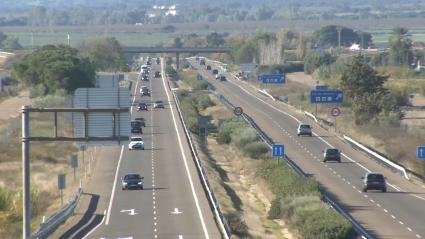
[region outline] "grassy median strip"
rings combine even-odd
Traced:
[[[349,238],[354,232],[350,223],[323,201],[320,185],[312,178],[306,178],[299,176],[284,163],[277,164],[275,160],[270,159],[268,146],[261,141],[254,129],[242,119],[227,113],[225,117],[221,116],[225,108],[216,98],[206,93],[190,93],[182,90],[178,95],[181,102],[181,106],[186,123],[193,134],[203,161],[212,186],[232,233],[239,238],[256,238],[263,233],[269,238]],[[198,116],[208,117],[210,122],[208,139],[201,139],[198,135]],[[283,227],[278,225],[279,220],[286,222],[285,228],[289,224],[292,233],[283,233]],[[247,213],[255,213],[258,220],[255,222]],[[261,192],[267,189],[271,194]]]

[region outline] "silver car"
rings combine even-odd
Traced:
[[[306,124],[299,124],[298,128],[297,129],[297,134],[298,136],[303,135],[313,136],[312,135],[312,127],[310,125]]]

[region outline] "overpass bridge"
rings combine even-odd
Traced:
[[[123,47],[122,50],[123,53],[175,53],[176,55],[176,64],[178,69],[179,67],[179,55],[182,53],[230,53],[231,49],[227,47],[206,47],[202,48],[182,47],[130,47]]]

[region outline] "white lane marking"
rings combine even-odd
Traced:
[[[119,211],[122,213],[127,213],[129,215],[133,215],[131,216],[136,215],[139,213],[135,212],[135,209],[124,209]]]
[[[179,239],[183,239],[183,236],[181,235],[179,235]]]
[[[425,198],[419,196],[414,194],[409,194],[412,196],[417,198],[421,200],[424,200],[425,202]]]
[[[182,212],[177,209],[179,208],[175,208],[173,212],[170,213],[173,214],[181,214]]]
[[[199,203],[196,192],[195,191],[192,179],[188,166],[187,160],[184,151],[182,143],[178,129],[175,114],[174,116],[173,105],[172,107],[170,96],[167,89],[164,76],[165,71],[164,70],[163,64],[164,60],[161,60],[161,77],[163,82],[163,86],[167,96],[168,102],[170,102],[170,110],[172,114],[173,121],[175,129],[179,143],[180,150],[182,155],[185,167],[192,193],[201,223],[203,229],[204,235],[206,239],[209,239],[209,235],[208,232],[203,216],[202,212],[200,208]]]
[[[406,228],[411,232],[412,232],[412,229],[409,227]]]
[[[100,226],[102,225],[105,219],[106,211],[105,209],[103,215],[104,215],[101,222],[97,225],[82,238],[83,239],[85,239],[92,233]]]
[[[382,206],[378,203],[377,206],[380,207]]]
[[[418,234],[416,234],[417,239],[418,238],[420,238],[422,237]]]
[[[123,154],[124,146],[122,146],[121,149],[120,155],[117,167],[116,168],[115,176],[113,185],[111,193],[111,196],[109,204],[106,218],[105,225],[108,225],[109,223],[111,210],[114,198],[116,187],[117,182],[118,174],[120,167],[122,159]]]
[[[383,212],[388,213],[388,210],[386,209],[383,210],[385,211]]]
[[[133,105],[134,105],[137,93],[138,83],[139,83],[139,79],[137,79],[136,82],[136,87],[135,87],[133,100],[130,108],[130,113],[132,113],[133,109]]]
[[[288,116],[289,117],[293,118],[297,123],[301,123],[301,121],[299,120],[294,116],[286,112],[281,110],[270,104],[269,104],[263,100],[256,96],[252,94],[241,86],[234,83],[235,82],[229,81],[230,82],[241,89],[249,95],[257,99],[265,104],[271,108],[272,108],[279,112]],[[371,172],[371,170],[370,170],[358,162],[352,159],[348,156],[346,154],[342,153],[341,155],[342,155],[354,163],[368,172]],[[334,146],[333,146],[325,140],[320,136],[313,132],[313,136],[314,135],[330,147],[335,148]],[[398,191],[405,191],[398,188],[396,185],[391,184],[387,182],[388,185]]]
[[[390,216],[394,219],[397,218],[393,215]]]
[[[399,221],[399,224],[403,225],[405,224],[401,221]]]

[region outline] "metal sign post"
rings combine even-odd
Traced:
[[[78,167],[78,159],[77,155],[73,154],[72,156],[71,154],[71,165],[73,169],[74,181],[76,180],[76,170]]]
[[[339,116],[341,112],[339,108],[337,107],[335,107],[331,109],[331,114],[334,118],[334,129],[336,133],[337,130],[337,122],[336,120],[338,116]]]
[[[60,190],[61,198],[61,207],[63,204],[63,189],[65,189],[65,174],[59,174],[58,177],[58,189]]]
[[[283,144],[276,144],[272,146],[272,156],[273,158],[277,158],[277,164],[279,164],[280,158],[284,158],[285,153],[283,152],[285,152],[285,148]]]
[[[122,143],[128,141],[130,134],[129,125],[129,121],[122,121],[119,126],[122,130],[116,135],[110,135],[109,131],[103,134],[104,135],[97,133],[100,131],[92,131],[93,126],[89,122],[93,122],[93,118],[96,118],[97,115],[92,113],[102,114],[101,116],[111,119],[116,123],[115,116],[126,118],[129,117],[129,107],[101,108],[30,108],[27,106],[22,106],[22,172],[23,218],[23,233],[22,235],[24,239],[30,239],[30,179],[30,160],[29,141],[39,141],[48,142],[57,141],[68,142],[72,141],[83,142],[91,142],[96,141],[104,142],[117,141]],[[54,135],[50,137],[41,136],[35,137],[29,135],[29,126],[30,112],[53,113],[55,117]],[[82,115],[80,123],[82,124],[82,133],[74,137],[67,137],[58,135],[57,113],[67,113],[78,113]],[[128,114],[123,116],[120,114]]]

